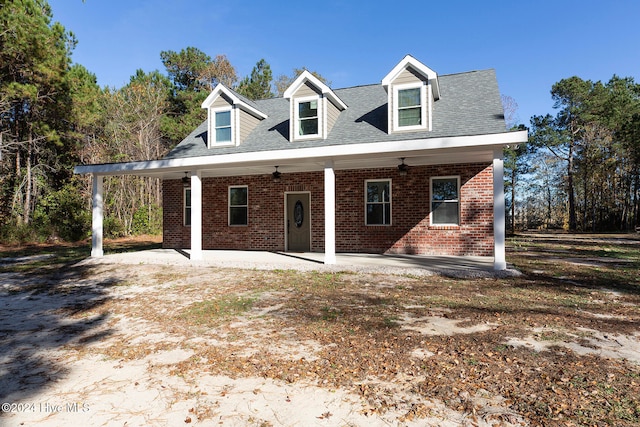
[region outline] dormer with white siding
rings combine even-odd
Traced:
[[[409,131],[433,131],[432,119],[433,115],[434,102],[440,99],[440,91],[437,74],[432,70],[408,54],[393,69],[382,81],[382,85],[387,92],[388,102],[388,134]]]
[[[284,98],[288,99],[290,103],[289,138],[290,142],[322,139],[326,139],[337,119],[339,113],[347,108],[346,104],[325,84],[306,70],[290,85],[284,94]]]
[[[207,147],[211,149],[216,147],[239,146],[249,133],[256,127],[259,122],[268,116],[257,109],[253,102],[221,84],[218,84],[202,104],[201,107],[207,109],[208,115],[207,124]]]

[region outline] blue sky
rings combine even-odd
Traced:
[[[480,1],[326,0],[322,1],[194,0],[49,0],[55,19],[75,34],[79,42],[72,60],[83,65],[96,75],[100,86],[122,87],[138,69],[164,71],[160,58],[160,51],[196,47],[212,57],[222,53],[228,57],[240,77],[247,76],[262,57],[270,64],[274,75],[291,74],[293,68],[305,67],[318,72],[328,79],[333,89],[379,82],[406,54],[410,54],[441,75],[491,68],[496,70],[501,93],[514,98],[518,105],[519,121],[528,125],[531,116],[554,112],[549,90],[556,81],[576,75],[584,79],[606,82],[615,74],[640,80],[640,0],[594,0]]]

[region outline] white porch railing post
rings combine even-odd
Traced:
[[[504,185],[504,173],[503,152],[502,148],[494,149],[493,162],[493,189],[494,201],[493,205],[494,223],[494,270],[505,270],[507,266],[506,264],[505,245],[505,208]]]
[[[324,264],[336,264],[336,258],[335,247],[336,243],[335,218],[335,179],[334,162],[330,160],[325,161],[324,174],[324,185],[325,229],[325,249]]]
[[[101,257],[104,255],[103,248],[103,217],[104,213],[103,190],[103,175],[92,174],[92,244],[91,257]]]
[[[190,260],[203,260],[202,243],[202,186],[201,171],[196,171],[191,173],[191,241]]]

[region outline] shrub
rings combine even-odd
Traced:
[[[32,226],[37,235],[42,239],[46,239],[50,237],[58,237],[66,241],[76,241],[86,238],[90,229],[91,220],[89,212],[79,190],[73,182],[64,185],[60,190],[51,192],[39,201],[40,202],[34,213]]]
[[[31,224],[20,223],[14,219],[13,219],[0,226],[0,241],[10,244],[20,244],[39,241],[45,239],[39,239],[37,234]]]
[[[121,220],[114,216],[107,215],[104,218],[103,224],[105,237],[112,238],[117,238],[126,236],[126,231],[124,225]]]
[[[159,206],[153,205],[145,205],[147,206],[142,206],[134,213],[132,227],[133,234],[138,235],[146,234],[153,235],[162,234],[162,210]]]

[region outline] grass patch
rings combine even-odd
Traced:
[[[634,295],[640,294],[640,241],[636,235],[570,235],[566,234],[550,235],[539,235],[532,234],[512,237],[508,242],[511,249],[507,259],[517,268],[528,275],[553,279],[554,285],[562,283],[581,286],[592,289],[606,288]]]
[[[46,273],[50,271],[58,269],[62,266],[76,263],[86,258],[88,254],[86,248],[75,246],[31,246],[13,249],[7,249],[0,251],[0,272],[33,273]]]
[[[249,297],[234,295],[227,295],[211,300],[206,300],[193,303],[179,316],[192,324],[210,326],[217,324],[222,320],[228,319],[230,317],[237,316],[250,310],[258,297]]]
[[[339,316],[340,316],[341,312],[340,310],[332,307],[328,307],[326,306],[321,308],[322,316],[322,320],[327,321],[336,321]]]
[[[42,274],[57,270],[64,266],[75,264],[89,257],[91,249],[90,242],[81,241],[72,243],[40,244],[35,243],[17,246],[4,246],[0,243],[0,272],[8,272]],[[160,248],[162,244],[158,241],[158,237],[148,236],[142,236],[133,238],[109,240],[104,241],[104,254],[139,251]]]

